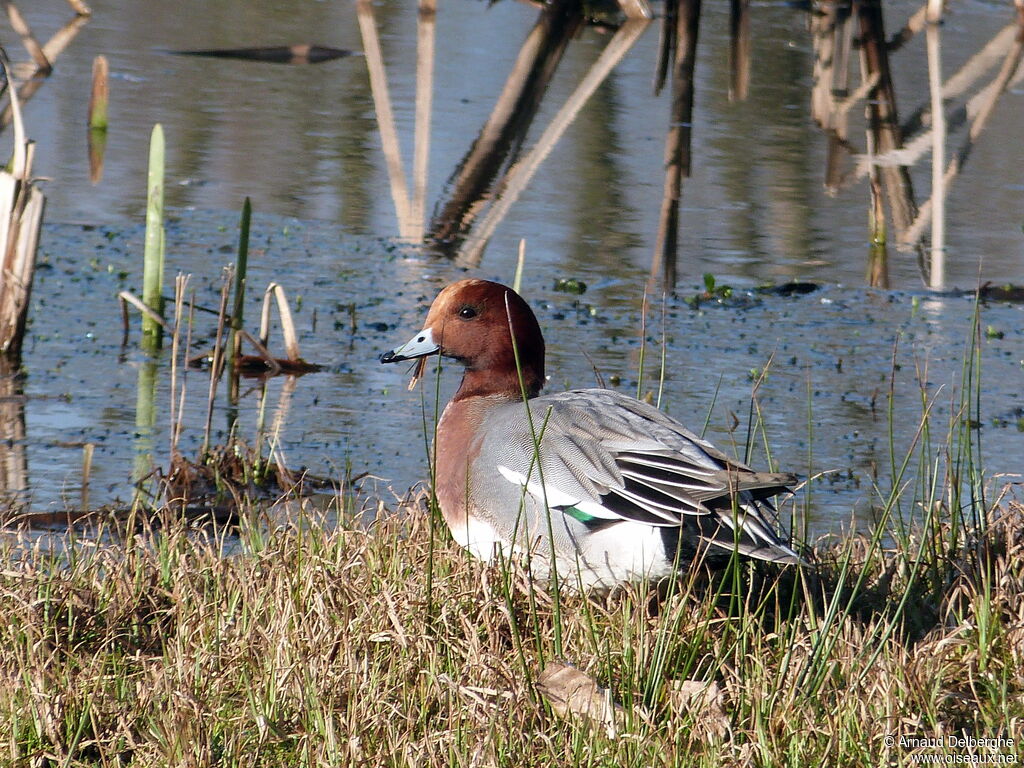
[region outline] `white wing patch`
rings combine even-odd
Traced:
[[[497,465],[498,471],[506,480],[523,488],[542,505],[546,503],[549,508],[555,508],[574,507],[581,512],[592,517],[609,520],[620,520],[621,516],[609,510],[597,502],[580,499],[576,496],[549,485],[543,485],[539,482],[530,480],[523,474],[510,469],[502,465]]]

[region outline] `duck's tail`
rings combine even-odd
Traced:
[[[736,501],[722,506],[713,507],[715,513],[698,519],[699,536],[707,545],[731,551],[735,550],[745,556],[765,561],[789,565],[807,565],[807,561],[798,554],[789,543],[778,534],[776,509],[766,498],[790,490],[784,486],[765,486],[755,489],[745,489]]]

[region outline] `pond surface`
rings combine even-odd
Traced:
[[[835,469],[816,485],[810,507],[814,530],[829,531],[876,506],[892,481],[887,393],[894,387],[892,438],[899,461],[913,443],[922,413],[921,379],[933,397],[934,455],[957,407],[975,307],[971,298],[925,291],[916,254],[889,248],[888,289],[867,287],[869,193],[866,179],[830,193],[824,186],[829,140],[808,113],[815,56],[806,12],[784,4],[757,4],[752,10],[752,65],[748,99],[728,101],[728,4],[705,4],[695,73],[691,177],[682,184],[677,293],[649,307],[644,381],[638,383],[641,314],[661,208],[669,95],[652,96],[659,23],[652,24],[588,101],[497,228],[479,264],[467,271],[430,247],[401,239],[363,56],[301,67],[170,55],[162,51],[311,43],[362,51],[354,3],[303,3],[282,11],[269,2],[100,2],[24,113],[49,198],[24,359],[25,487],[9,487],[36,512],[79,505],[83,445],[95,444],[89,500],[93,504],[129,499],[136,452],[136,392],[144,357],[132,348],[122,355],[117,290],[140,291],[148,136],[153,123],[162,122],[167,136],[168,274],[189,273],[198,304],[217,306],[222,267],[233,261],[241,200],[250,195],[255,211],[250,260],[248,325],[257,326],[262,288],[279,281],[292,299],[304,359],[328,366],[285,392],[283,380],[270,381],[265,421],[287,395],[287,413],[277,439],[289,466],[333,476],[370,471],[376,491],[388,499],[427,477],[423,411],[433,412],[433,386],[407,392],[405,371],[375,359],[417,330],[438,288],[466,274],[511,281],[520,237],[528,241],[523,293],[536,309],[548,342],[550,389],[594,385],[593,367],[626,391],[656,392],[662,341],[667,359],[661,406],[725,448],[743,457],[754,376],[772,360],[757,396],[776,465],[805,475]],[[438,9],[427,215],[452,192],[451,177],[487,119],[539,11],[523,3],[450,0]],[[1024,271],[1024,144],[1020,139],[1022,87],[1017,80],[1001,98],[946,199],[947,288],[972,289],[981,282],[1021,282]],[[1020,473],[1024,448],[1024,311],[1018,303],[982,304],[980,436],[986,474]],[[417,13],[411,2],[374,5],[403,159],[411,166],[415,117]],[[943,73],[950,76],[1012,19],[1006,3],[961,2],[942,27]],[[532,146],[609,41],[611,34],[586,27],[569,43],[524,141]],[[102,181],[90,184],[85,122],[92,58],[101,52],[111,60],[111,116]],[[892,56],[896,100],[906,114],[929,101],[924,41],[916,38]],[[198,453],[206,415],[206,374],[187,375],[182,452]],[[146,448],[167,467],[170,368],[167,354],[157,363],[157,426]],[[23,11],[41,39],[67,19],[68,6],[54,0]],[[705,272],[738,289],[733,301],[690,306]],[[240,436],[254,443],[260,409],[257,389],[244,393],[238,420]],[[802,296],[748,294],[745,289],[799,280],[822,286]],[[920,205],[931,194],[928,158],[908,171]],[[895,1],[882,6],[891,32],[899,28],[916,6]],[[196,352],[208,346],[214,322],[200,314],[193,334]],[[214,414],[214,439],[225,440],[229,413],[221,393]],[[851,109],[851,143],[864,150],[863,107]],[[589,289],[579,297],[553,290],[556,278],[584,280]],[[442,400],[455,388],[457,374],[442,372]],[[753,463],[765,465],[764,450],[754,449]]]

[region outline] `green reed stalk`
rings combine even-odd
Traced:
[[[99,55],[94,58],[92,72],[92,86],[88,112],[89,116],[89,129],[96,131],[106,131],[108,127],[109,68],[106,56]]]
[[[430,534],[427,555],[427,565],[425,585],[425,602],[428,621],[432,621],[434,616],[434,589],[433,584],[438,523],[441,513],[436,493],[437,483],[437,428],[442,411],[441,404],[441,388],[442,358],[438,354],[434,387],[432,428],[428,430],[425,418],[426,408],[420,409],[424,415],[424,437],[430,432],[431,438],[427,446],[430,479],[429,516],[429,526]]]
[[[164,314],[162,290],[164,271],[165,235],[163,224],[164,206],[164,178],[165,144],[162,126],[158,123],[154,127],[151,134],[147,188],[147,201],[143,280],[143,302],[162,318]],[[142,349],[151,355],[159,350],[162,344],[162,327],[158,322],[144,315]]]

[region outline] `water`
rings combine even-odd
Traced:
[[[282,282],[293,301],[304,357],[328,369],[298,381],[280,440],[289,465],[328,475],[369,471],[377,493],[401,492],[426,477],[422,408],[433,411],[433,389],[406,392],[404,371],[376,364],[376,357],[417,330],[435,292],[467,272],[421,247],[400,243],[363,58],[302,67],[169,56],[161,50],[308,43],[362,49],[351,5],[307,2],[284,13],[271,4],[112,2],[98,9],[25,111],[49,199],[25,358],[25,444],[32,508],[44,511],[78,503],[82,444],[96,443],[90,498],[93,504],[130,498],[139,354],[121,351],[117,290],[140,288],[145,166],[150,126],[163,122],[168,144],[168,272],[190,272],[199,304],[217,305],[221,267],[232,260],[241,199],[251,195],[256,213],[250,262],[250,326],[257,324],[259,295],[270,280]],[[914,255],[890,251],[890,291],[865,288],[868,192],[864,181],[831,197],[823,187],[827,141],[807,113],[813,56],[804,13],[780,4],[755,7],[752,79],[748,101],[732,105],[727,98],[728,11],[713,4],[704,9],[697,67],[692,176],[683,187],[678,295],[651,309],[645,391],[658,389],[652,366],[664,336],[667,362],[663,407],[720,444],[743,455],[754,370],[774,362],[758,394],[776,465],[805,474],[836,469],[816,486],[811,506],[816,530],[828,531],[871,507],[888,488],[891,467],[886,397],[896,342],[894,438],[898,454],[912,444],[922,410],[915,369],[927,366],[926,380],[937,397],[935,424],[945,425],[959,391],[964,350],[971,334],[972,301],[924,292]],[[535,307],[548,340],[551,389],[594,384],[592,364],[636,392],[641,304],[657,227],[668,99],[650,95],[658,32],[652,27],[598,90],[498,229],[475,275],[510,281],[519,237],[528,239],[524,295]],[[519,3],[466,2],[440,7],[428,195],[430,207],[449,191],[448,180],[486,118],[537,12]],[[1004,95],[948,200],[949,286],[1020,281],[1024,179],[1019,132],[1021,89]],[[982,307],[982,376],[981,435],[987,473],[1019,473],[1024,439],[1017,422],[1024,371],[1021,306],[993,302]],[[410,3],[388,3],[376,8],[404,159],[411,162],[414,115],[416,14]],[[947,77],[1010,19],[1004,4],[960,3],[942,29]],[[111,59],[111,123],[103,181],[90,186],[84,125],[91,60],[99,52]],[[571,42],[525,142],[532,145],[609,38],[587,29]],[[813,280],[824,287],[803,297],[760,296],[748,306],[687,306],[705,271],[742,290],[766,281]],[[903,114],[928,98],[923,41],[916,39],[893,57],[897,96]],[[182,450],[198,451],[206,409],[206,378],[189,373]],[[155,461],[166,464],[169,388],[166,360],[158,378]],[[65,17],[66,5],[26,9],[36,34],[45,38]],[[257,427],[257,396],[243,398],[239,429],[251,442]],[[578,299],[551,289],[557,277],[579,277],[590,289]],[[918,203],[927,198],[931,172],[926,164],[911,171]],[[910,3],[885,4],[890,34],[914,8]],[[215,439],[224,439],[228,416],[220,396],[214,418]],[[450,369],[442,377],[442,400],[457,382]],[[200,316],[196,334],[209,336],[214,324]],[[283,384],[274,381],[267,402],[277,404]],[[350,304],[355,304],[357,331],[350,332]],[[863,131],[852,128],[853,141],[863,148]]]

